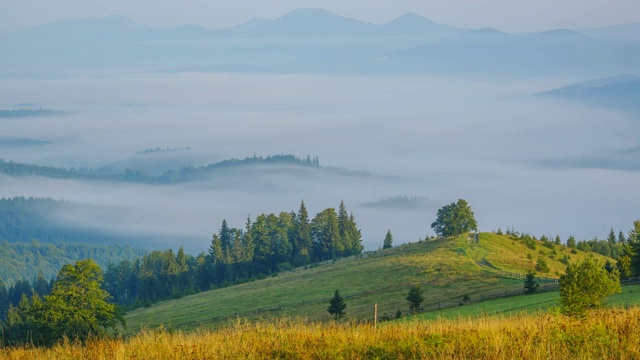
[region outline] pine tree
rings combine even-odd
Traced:
[[[559,235],[558,234],[555,238],[555,244],[557,245],[561,245],[561,239]]]
[[[420,308],[422,303],[425,299],[423,295],[423,291],[419,285],[413,285],[410,289],[406,299],[410,304],[410,310],[417,312]]]
[[[527,294],[532,294],[536,292],[539,286],[539,285],[536,280],[535,276],[535,272],[531,271],[526,274],[526,275],[524,283],[524,293]]]
[[[626,238],[623,232],[624,231],[619,231],[618,238],[618,243],[622,243],[621,244],[626,242]]]
[[[8,291],[3,280],[0,277],[0,323],[3,321],[7,313],[9,306],[10,302],[9,295]]]
[[[309,264],[312,246],[311,228],[311,224],[310,224],[307,210],[304,201],[302,199],[299,210],[295,218],[295,231],[293,244],[294,248],[294,265],[299,266]]]
[[[392,248],[393,244],[393,238],[390,230],[388,230],[385,237],[383,245],[383,249],[387,249]]]
[[[567,240],[567,246],[570,248],[576,248],[576,240],[574,236],[572,235],[571,234]]]
[[[628,254],[630,258],[630,266],[633,276],[640,276],[640,220],[636,220],[638,221],[634,221],[634,227],[631,231],[630,229],[627,240],[628,248]]]
[[[616,236],[614,231],[613,228],[611,228],[607,240],[612,245],[616,243]]]
[[[337,254],[340,254],[344,249],[343,245],[340,238],[337,214],[336,213],[334,208],[327,208],[315,216],[311,223],[313,246],[313,258],[317,261],[323,261],[337,258]]]
[[[349,226],[349,216],[343,201],[341,201],[339,206],[338,213],[338,226],[340,237],[342,251],[336,254],[338,257],[347,256],[351,255],[351,250],[352,246],[350,236],[350,234],[348,230]]]
[[[333,298],[330,301],[327,310],[331,315],[333,315],[336,320],[341,317],[345,315],[346,304],[339,292],[339,290],[335,290]]]
[[[219,234],[222,245],[222,249],[226,252],[228,252],[231,246],[232,238],[231,230],[228,225],[226,219],[223,219],[223,221],[221,227],[219,231]]]
[[[361,230],[357,226],[353,213],[351,213],[349,217],[348,228],[347,232],[349,233],[349,237],[351,242],[350,245],[350,254],[353,255],[360,254],[364,250],[364,246],[362,244],[362,237]]]

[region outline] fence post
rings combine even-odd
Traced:
[[[374,330],[378,329],[377,328],[378,309],[378,303],[374,304]]]

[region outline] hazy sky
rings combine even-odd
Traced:
[[[191,23],[213,28],[233,26],[254,17],[276,18],[294,9],[309,7],[329,9],[341,15],[378,23],[384,23],[406,12],[416,12],[434,21],[464,28],[494,27],[504,31],[527,31],[563,28],[598,27],[626,23],[640,22],[640,1],[636,0],[423,0],[272,0],[244,0],[222,1],[200,0],[114,0],[104,1],[72,0],[0,0],[0,32],[8,31],[72,18],[101,17],[112,14],[122,14],[147,25],[160,26],[173,26]]]

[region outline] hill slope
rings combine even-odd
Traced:
[[[188,327],[218,323],[231,317],[240,316],[252,319],[287,316],[321,320],[330,318],[326,308],[333,291],[337,288],[346,299],[348,316],[358,319],[371,319],[374,304],[379,304],[379,314],[385,314],[408,308],[406,294],[411,284],[422,284],[427,303],[450,300],[461,297],[466,294],[474,294],[502,289],[522,289],[522,280],[508,277],[507,272],[523,273],[534,269],[538,257],[545,259],[550,269],[547,276],[558,276],[566,267],[560,260],[566,255],[571,262],[586,258],[587,254],[578,250],[575,255],[564,245],[552,245],[549,249],[536,240],[527,244],[517,239],[484,232],[477,241],[464,237],[452,239],[440,239],[400,246],[392,249],[365,254],[360,258],[353,257],[332,262],[326,262],[306,270],[300,269],[258,281],[206,292],[180,299],[163,302],[150,307],[133,311],[125,316],[130,330],[134,331],[146,326],[154,327],[161,325]]]

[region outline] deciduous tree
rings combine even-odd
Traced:
[[[600,306],[604,298],[610,295],[621,291],[619,275],[616,271],[609,273],[601,264],[591,257],[589,257],[582,262],[568,265],[565,274],[560,277],[560,298],[562,312],[567,315],[580,317],[584,315],[588,309]]]
[[[456,203],[452,203],[443,207],[438,210],[436,219],[431,226],[433,228],[437,235],[444,237],[461,235],[477,228],[477,223],[475,219],[474,214],[467,202],[467,201],[460,199]]]

